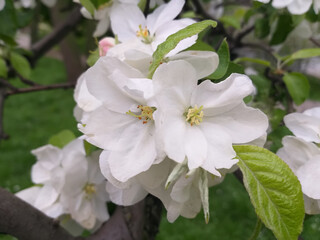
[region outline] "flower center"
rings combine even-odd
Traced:
[[[84,187],[84,191],[86,195],[86,198],[91,199],[94,194],[96,193],[96,189],[95,185],[91,183],[87,183]]]
[[[186,120],[192,127],[195,123],[195,125],[200,125],[201,121],[202,123],[203,117],[204,115],[202,110],[203,108],[203,106],[201,106],[198,108],[196,104],[193,108],[191,107],[188,108],[184,114],[185,118],[186,116]]]
[[[134,117],[139,118],[137,119],[144,121],[141,123],[145,124],[148,123],[149,120],[153,120],[153,112],[157,109],[154,107],[145,106],[141,105],[138,105],[137,108],[141,111],[140,115],[134,113],[129,110],[126,114],[127,114]]]
[[[149,31],[146,26],[145,26],[144,30],[141,25],[139,25],[139,29],[136,33],[136,36],[142,39],[142,43],[143,42],[147,44],[149,44],[153,41],[153,37],[151,36]]]

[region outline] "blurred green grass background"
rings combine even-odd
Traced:
[[[73,90],[60,90],[37,92],[10,96],[5,102],[4,117],[5,132],[10,136],[10,140],[0,141],[0,186],[5,188],[14,193],[31,186],[30,171],[35,159],[29,151],[48,143],[48,138],[64,129],[71,129],[75,134],[80,135],[76,128],[77,123],[73,116],[73,109],[75,105],[73,98]],[[192,240],[199,239],[228,240],[232,239],[243,240],[249,239],[255,225],[256,217],[248,196],[243,186],[233,175],[228,175],[223,183],[210,190],[210,210],[211,218],[209,224],[205,224],[202,211],[195,219],[185,219],[181,217],[173,224],[168,222],[164,211],[157,240]],[[32,80],[41,84],[48,84],[65,82],[66,72],[63,63],[56,59],[42,58],[37,64],[32,73]],[[307,240],[320,240],[320,216],[312,216],[307,218],[302,236]],[[273,234],[268,229],[263,228],[259,236],[258,240],[274,240]],[[12,237],[0,234],[0,240],[12,240]],[[14,78],[11,82],[23,88]]]

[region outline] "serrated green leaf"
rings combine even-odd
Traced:
[[[300,183],[297,178],[285,162],[284,162],[275,154],[263,148],[255,146],[234,146],[237,156],[239,160],[238,164],[243,174],[244,184],[249,194],[252,203],[255,208],[257,214],[266,226],[271,229],[278,240],[293,240],[297,239],[302,230],[303,222],[305,214],[303,196]]]
[[[4,59],[0,58],[0,77],[8,78],[7,77],[8,71],[6,63]]]
[[[90,67],[94,65],[99,58],[100,57],[99,53],[99,49],[94,50],[96,51],[91,52],[87,60],[88,67],[89,65]]]
[[[23,56],[15,52],[11,52],[10,55],[10,61],[12,65],[13,68],[23,77],[27,79],[30,77],[31,71],[31,67],[29,61]]]
[[[201,32],[205,29],[210,26],[215,27],[217,26],[217,22],[210,20],[206,20],[204,21],[198,22],[188,26],[169,36],[164,42],[159,45],[158,46],[156,50],[153,54],[153,60],[151,65],[149,68],[149,78],[152,78],[153,74],[157,68],[161,63],[166,55],[167,54],[177,46],[179,42],[186,38],[191,37]]]
[[[80,2],[83,6],[92,16],[94,15],[95,7],[93,3],[89,0],[80,0]]]
[[[310,87],[308,79],[302,74],[300,73],[295,72],[291,73],[287,73],[283,76],[283,80],[287,88],[289,93],[293,100],[295,104],[299,105],[301,104],[308,98],[310,90]]]
[[[69,130],[64,130],[53,136],[49,139],[49,144],[50,144],[57,147],[62,148],[70,142],[76,138],[73,132]]]
[[[219,56],[219,65],[216,71],[209,76],[210,79],[219,79],[223,77],[226,73],[228,69],[230,61],[230,56],[228,43],[227,42],[225,38],[222,43],[217,52],[217,53]]]

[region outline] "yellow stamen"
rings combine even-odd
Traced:
[[[143,125],[144,124],[148,123],[149,120],[154,120],[153,117],[153,112],[157,109],[154,107],[144,106],[139,104],[137,108],[141,110],[141,114],[139,115],[135,114],[129,110],[126,114],[127,114],[134,117],[139,118],[137,119],[142,120]]]
[[[186,121],[190,123],[191,126],[196,125],[200,125],[201,121],[202,123],[203,117],[204,115],[202,109],[203,109],[203,105],[202,107],[201,105],[199,109],[196,104],[194,107],[195,108],[189,107],[187,110],[184,115],[186,117]]]
[[[96,186],[94,184],[88,183],[87,183],[84,188],[84,191],[86,195],[86,199],[87,198],[91,199],[92,197],[96,192]]]
[[[136,33],[137,37],[143,38],[142,39],[142,41],[147,44],[149,44],[153,41],[153,37],[151,36],[149,31],[147,27],[145,26],[144,30],[142,27],[142,25],[139,25],[139,29]]]

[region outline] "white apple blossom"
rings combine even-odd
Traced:
[[[136,5],[122,5],[110,13],[112,30],[117,36],[120,41],[123,42],[133,41],[137,39],[143,44],[149,46],[152,50],[152,52],[156,50],[157,46],[161,43],[165,41],[168,36],[182,29],[195,22],[194,20],[186,18],[175,20],[174,19],[180,12],[185,2],[184,0],[171,0],[170,2],[159,7],[145,18],[143,13]],[[197,36],[194,36],[183,40],[167,55],[170,56],[187,48],[195,43]]]
[[[153,77],[153,81],[155,85],[155,97],[158,105],[158,109],[155,113],[156,127],[165,152],[169,158],[181,164],[187,158],[189,171],[200,167],[217,176],[220,176],[219,169],[229,169],[238,161],[234,158],[236,155],[232,146],[234,144],[241,144],[249,142],[258,138],[265,134],[268,126],[268,118],[259,110],[248,107],[243,103],[243,98],[251,94],[254,89],[251,81],[247,76],[238,74],[233,74],[227,79],[217,84],[207,80],[197,85],[198,77],[193,67],[185,61],[178,60],[167,63],[163,63],[156,71]]]
[[[311,214],[320,214],[320,189],[319,184],[317,184],[320,180],[320,149],[313,143],[307,142],[303,139],[292,136],[287,136],[282,139],[283,147],[277,151],[277,155],[286,162],[298,178],[301,184],[304,195],[305,205],[305,209],[306,213]]]
[[[111,37],[106,37],[102,39],[99,42],[99,53],[100,57],[106,55],[110,48],[114,47],[116,43],[115,39]]]
[[[153,116],[156,107],[152,101],[153,91],[152,80],[143,78],[142,74],[137,70],[115,58],[107,57],[101,57],[94,66],[89,69],[85,74],[87,86],[90,94],[100,101],[102,105],[88,114],[87,119],[83,120],[79,127],[81,131],[85,134],[87,141],[105,150],[110,150],[110,154],[106,158],[106,154],[101,154],[100,161],[108,161],[113,176],[120,181],[124,182],[143,171],[146,171],[156,161],[163,159],[156,146],[155,132]]]
[[[319,12],[320,8],[320,1],[318,0],[273,0],[272,2],[272,6],[276,8],[283,8],[287,7],[289,12],[293,14],[300,15],[305,13],[309,10],[311,5],[313,4],[314,11],[317,13]],[[269,0],[256,0],[264,3],[268,3],[271,1]]]
[[[306,141],[311,142],[320,143],[320,107],[316,107],[307,110],[302,113],[291,113],[284,117],[284,121],[289,130],[293,132],[295,136],[300,138]]]
[[[37,158],[37,162],[32,168],[32,181],[39,185],[18,192],[17,196],[42,211],[50,217],[57,218],[63,215],[70,214],[73,220],[80,224],[83,228],[92,229],[108,219],[109,217],[106,206],[106,202],[108,199],[108,195],[105,189],[106,183],[99,169],[98,159],[100,151],[93,152],[90,156],[86,156],[83,140],[79,139],[75,139],[61,149],[51,145],[44,146],[32,151]]]

